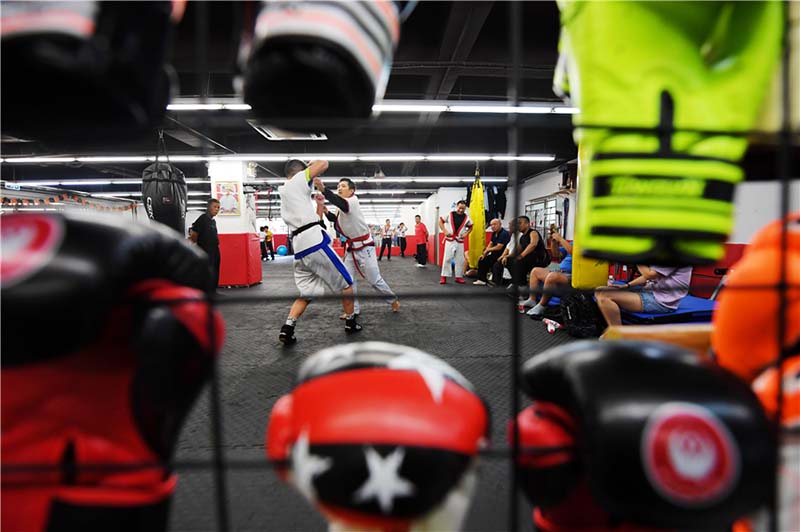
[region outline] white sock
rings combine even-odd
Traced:
[[[292,317],[288,317],[285,323],[285,324],[293,327],[296,325],[297,319]]]
[[[533,307],[537,305],[536,301],[530,298],[529,298],[525,300],[521,302],[520,301],[520,306],[527,307]]]
[[[527,312],[528,315],[540,315],[544,313],[545,307],[537,303],[532,309]]]

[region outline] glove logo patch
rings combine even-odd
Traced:
[[[644,468],[650,483],[659,494],[676,505],[687,507],[707,506],[725,497],[739,480],[740,459],[737,445],[727,428],[713,413],[705,408],[689,403],[673,402],[661,406],[650,416],[642,436],[641,453]]]
[[[62,240],[64,230],[60,219],[38,214],[24,214],[22,215],[11,215],[4,217],[0,234],[0,284],[5,288],[18,284],[36,273],[49,263]]]

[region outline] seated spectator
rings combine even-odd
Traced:
[[[545,245],[538,232],[531,227],[530,220],[527,216],[518,216],[516,226],[519,232],[519,242],[513,251],[509,252],[508,247],[492,267],[493,279],[502,279],[502,268],[508,268],[512,276],[512,283],[519,286],[527,284],[527,276],[536,264],[546,253]]]
[[[505,257],[512,253],[516,245],[516,240],[514,237],[517,231],[516,219],[511,218],[508,223],[509,242],[507,243],[500,256],[493,266],[491,273],[487,274],[487,277],[489,286],[495,286],[505,284],[505,279],[512,279],[509,271],[504,268],[499,272],[500,276],[496,278],[497,272],[495,268],[501,258]]]
[[[680,267],[650,266],[637,265],[641,276],[627,283],[596,288],[595,293],[598,306],[608,325],[621,325],[621,310],[654,314],[665,314],[676,310],[680,302],[688,293],[692,271],[692,266]]]
[[[478,262],[477,279],[473,284],[478,285],[487,285],[487,276],[492,267],[502,254],[510,240],[510,232],[502,228],[501,220],[497,219],[492,219],[490,223],[492,234],[490,243],[485,249]]]
[[[535,267],[531,272],[529,285],[531,292],[528,299],[520,303],[520,309],[523,311],[527,309],[527,315],[534,317],[543,315],[545,309],[552,296],[551,292],[558,286],[567,286],[571,284],[572,257],[572,244],[552,228],[549,235],[558,245],[563,258],[559,265],[559,271],[555,272],[543,267]],[[543,292],[538,300],[534,291],[538,288],[539,283],[543,283]]]

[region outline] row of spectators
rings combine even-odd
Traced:
[[[533,317],[542,316],[554,292],[571,285],[572,269],[572,243],[565,239],[552,225],[549,232],[554,252],[548,250],[541,235],[532,228],[528,216],[521,216],[510,221],[506,231],[498,219],[493,219],[490,223],[492,234],[491,240],[479,260],[475,285],[503,286],[512,284],[529,287],[531,295],[520,302],[520,309]],[[621,325],[621,310],[654,314],[663,314],[675,311],[683,298],[688,294],[693,267],[674,267],[654,265],[637,265],[639,276],[622,284],[610,281],[608,285],[595,288],[595,297],[599,308],[608,325]],[[559,261],[557,268],[553,268],[554,259]]]

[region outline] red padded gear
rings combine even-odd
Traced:
[[[292,410],[293,398],[291,394],[287,394],[278,399],[274,405],[270,415],[266,436],[266,453],[269,460],[274,463],[280,463],[288,460],[291,446],[297,437],[297,433],[293,432],[292,427]],[[276,469],[282,480],[286,480],[287,467],[281,466]]]
[[[162,467],[112,471],[81,469],[81,465],[157,463],[159,458],[143,439],[132,410],[132,383],[134,379],[137,355],[133,350],[131,325],[133,313],[132,304],[122,304],[112,308],[109,324],[98,341],[77,352],[41,362],[4,368],[0,374],[3,411],[0,443],[4,466],[28,465],[51,466],[47,470],[32,472],[4,472],[2,477],[3,531],[40,531],[47,527],[51,503],[57,500],[81,506],[135,506],[152,504],[171,497],[177,479]],[[168,304],[173,313],[206,350],[210,344],[208,333],[208,308],[200,291],[175,285],[165,280],[151,280],[137,284],[130,291],[128,296],[150,302],[189,298],[197,301],[185,303],[173,302]],[[68,485],[60,466],[66,453],[72,454],[70,460],[75,466],[75,472]],[[224,325],[217,311],[214,316],[217,352],[223,343]]]
[[[309,427],[309,440],[315,444],[334,443],[363,443],[419,446],[444,449],[473,455],[477,450],[477,444],[488,422],[484,405],[476,395],[446,378],[441,402],[436,402],[420,373],[416,371],[400,371],[392,369],[371,368],[334,373],[302,384],[293,391],[292,434],[297,435],[305,427]],[[358,410],[359,416],[351,415]],[[448,431],[440,430],[447,425]]]

